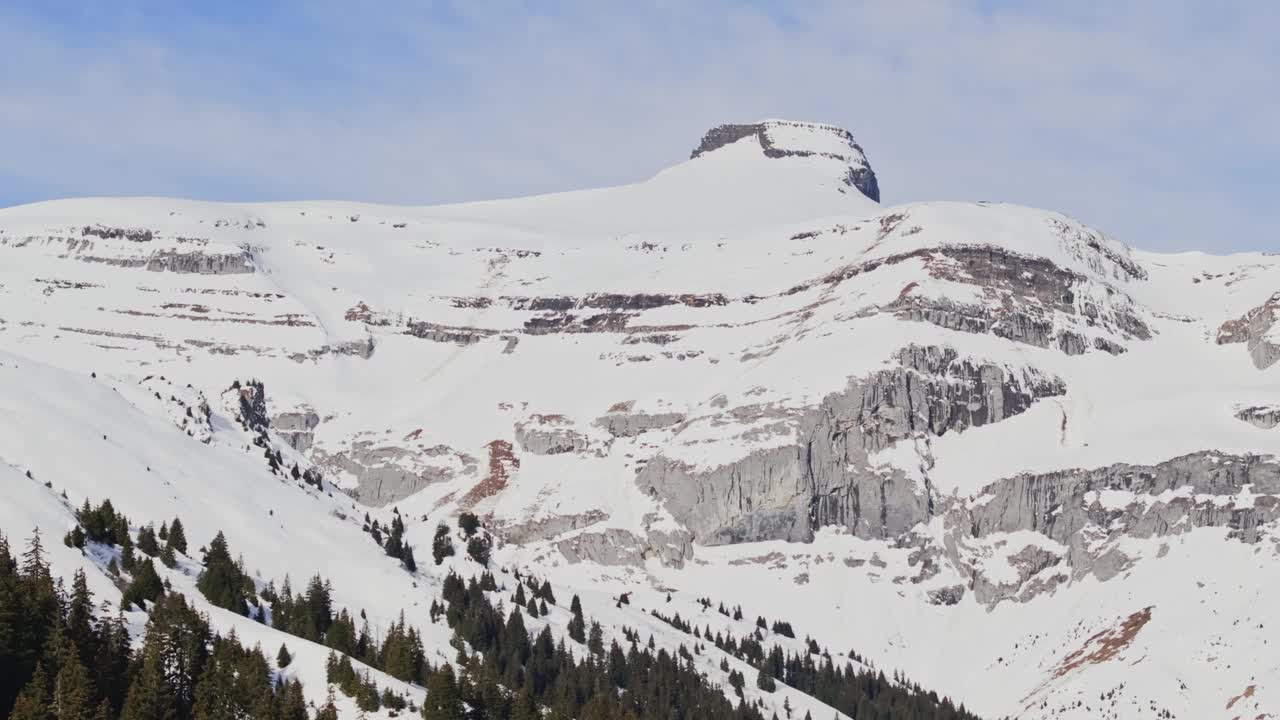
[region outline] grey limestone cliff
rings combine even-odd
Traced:
[[[663,503],[669,512],[705,545],[773,539],[808,541],[817,527],[832,524],[845,526],[861,537],[890,538],[929,518],[933,511],[932,489],[900,471],[872,468],[869,456],[907,438],[934,436],[995,422],[1024,411],[1038,398],[1062,394],[1066,389],[1060,380],[1026,372],[1017,375],[1006,367],[962,359],[950,348],[910,346],[898,352],[897,366],[851,382],[845,391],[828,395],[819,406],[806,410],[794,419],[796,443],[753,452],[734,463],[710,469],[693,468],[660,456],[647,463],[637,476],[637,485]]]

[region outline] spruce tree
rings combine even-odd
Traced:
[[[467,538],[471,538],[476,532],[480,525],[479,520],[475,514],[470,512],[461,512],[458,518],[458,527],[463,530],[464,534]]]
[[[69,535],[69,542],[70,546],[79,549],[83,549],[86,541],[86,535],[78,524],[72,529]]]
[[[42,662],[37,662],[35,671],[16,698],[9,716],[9,720],[54,720],[50,709],[51,701],[49,681]]]
[[[188,546],[183,525],[180,519],[175,517],[170,526],[166,544],[171,547],[178,553],[186,554]]]
[[[153,557],[158,556],[159,552],[159,546],[156,538],[154,529],[150,524],[139,529],[137,543],[137,549],[146,554]]]
[[[286,644],[282,643],[277,654],[277,666],[279,669],[283,669],[289,666],[292,661],[292,657],[289,652]]]
[[[121,555],[121,567],[127,572],[132,572],[136,565],[136,559],[133,541],[129,535],[125,533],[121,541],[122,554]]]
[[[449,535],[449,527],[441,522],[437,527],[433,541],[433,557],[436,565],[442,565],[444,558],[455,555],[453,543]]]
[[[205,554],[204,567],[197,580],[197,587],[212,604],[244,615],[248,613],[246,588],[252,586],[251,582],[231,557],[225,537],[222,532],[218,532]]]
[[[123,703],[128,689],[130,663],[132,659],[132,647],[127,625],[122,613],[118,612],[113,616],[100,622],[94,659],[86,665],[92,670],[96,688],[108,706],[109,716],[114,717]]]
[[[478,535],[473,537],[468,541],[467,546],[468,555],[475,561],[483,566],[487,567],[490,559],[491,545],[491,541],[485,537]]]
[[[97,705],[94,701],[94,689],[88,672],[80,660],[79,651],[68,639],[64,644],[59,657],[60,668],[54,682],[51,709],[56,720],[94,720]]]
[[[548,580],[544,580],[539,590],[538,597],[553,604],[556,602],[552,587]]]
[[[580,643],[586,643],[586,629],[580,601],[575,593],[571,603],[571,612],[573,616],[568,625],[568,633],[570,638]]]
[[[273,715],[276,720],[308,720],[308,712],[302,684],[296,680],[285,680],[283,685],[276,693],[277,698]]]
[[[314,720],[339,720],[339,716],[336,707],[332,688],[330,688],[326,702],[317,711]]]
[[[121,600],[121,610],[131,610],[135,606],[141,609],[146,609],[142,601],[155,602],[164,594],[164,587],[149,557],[142,561],[135,564],[135,569],[131,583],[126,587]]]
[[[87,579],[82,569],[77,569],[73,578],[72,591],[68,599],[64,632],[75,646],[77,655],[81,662],[91,662],[96,649],[97,637],[94,624],[92,595],[87,587]]]
[[[590,626],[590,630],[588,643],[588,647],[593,655],[598,656],[604,654],[603,637],[602,627],[599,622],[593,621]]]
[[[450,665],[446,664],[441,668],[430,675],[426,685],[427,694],[423,703],[422,716],[425,720],[455,720],[464,717],[464,709],[453,669]]]

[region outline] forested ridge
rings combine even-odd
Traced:
[[[704,635],[680,618],[657,617],[695,637],[671,652],[629,628],[606,643],[602,626],[586,616],[576,594],[565,607],[548,581],[503,571],[504,586],[486,569],[467,580],[451,571],[423,622],[445,622],[452,632],[451,663],[429,664],[422,636],[404,613],[378,638],[362,615],[333,605],[331,584],[317,574],[296,592],[290,579],[258,587],[235,559],[221,532],[203,548],[196,588],[208,602],[330,649],[327,665],[328,703],[308,704],[299,681],[282,672],[293,660],[286,642],[274,652],[274,663],[260,646],[246,647],[233,632],[220,636],[202,613],[160,579],[154,560],[172,569],[189,548],[181,518],[131,531],[129,520],[106,501],[94,508],[86,502],[63,543],[83,551],[93,542],[110,551],[106,571],[122,590],[120,603],[96,605],[82,570],[67,583],[51,573],[41,535],[34,532],[18,558],[0,533],[0,716],[16,720],[170,720],[233,718],[272,720],[337,719],[333,690],[352,696],[361,712],[420,713],[425,719],[669,720],[766,719],[759,704],[748,701],[742,672],[729,671],[730,687],[721,688],[698,670],[693,658],[714,648],[758,668],[757,689],[772,693],[780,681],[834,706],[856,720],[970,720],[974,716],[911,684],[836,664],[810,640],[814,652],[801,656],[763,645],[763,618],[755,635],[741,638]],[[364,665],[427,690],[423,708],[389,688],[379,688]],[[483,539],[469,554],[482,565],[488,563],[488,540],[473,516],[463,517],[459,525],[468,540]],[[535,633],[525,623],[553,611],[568,612],[567,638],[554,636],[547,624]],[[147,609],[149,618],[139,643],[132,642],[122,610]],[[793,638],[790,623],[777,620],[771,630]]]

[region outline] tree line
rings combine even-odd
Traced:
[[[6,537],[0,533],[0,670],[0,716],[21,720],[181,720],[192,718],[251,717],[263,720],[308,720],[308,713],[299,682],[278,677],[259,648],[246,648],[233,633],[223,637],[211,631],[207,618],[190,606],[181,594],[165,594],[152,607],[141,646],[134,651],[122,613],[105,606],[97,613],[84,572],[76,571],[68,592],[62,579],[52,576],[39,532],[35,532],[20,559],[14,559]]]

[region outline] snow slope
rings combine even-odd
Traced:
[[[73,523],[65,504],[110,498],[133,519],[159,522],[180,515],[195,546],[222,530],[260,580],[330,576],[338,602],[384,626],[405,609],[444,658],[449,634],[424,614],[449,565],[408,575],[361,531],[360,518],[401,511],[421,560],[437,521],[472,508],[505,539],[498,563],[528,567],[577,592],[614,634],[624,625],[647,628],[673,648],[682,638],[643,612],[661,605],[697,617],[701,595],[794,623],[799,630],[953,696],[990,717],[1248,717],[1280,710],[1280,638],[1256,609],[1277,601],[1274,487],[1165,495],[1090,485],[1016,529],[965,537],[962,513],[978,511],[1021,473],[1077,473],[1123,464],[1149,466],[1207,451],[1266,459],[1280,451],[1280,430],[1240,420],[1237,408],[1280,405],[1280,368],[1260,365],[1279,332],[1257,311],[1280,287],[1280,256],[1144,253],[1058,213],[1002,204],[933,202],[883,208],[866,194],[870,162],[848,134],[826,125],[772,121],[713,129],[691,159],[633,186],[432,208],[325,202],[227,204],[156,198],[66,200],[0,209],[0,526],[15,540],[35,525],[57,538]],[[326,493],[272,475],[238,416],[233,380],[263,382],[270,442],[288,461],[324,472]],[[1084,507],[1092,520],[1070,538],[1048,536],[1047,516]],[[214,612],[213,622],[274,647],[274,631]],[[318,647],[297,665],[314,700],[324,695]],[[944,367],[906,366],[904,348],[938,348]],[[815,442],[839,455],[820,478],[813,462]],[[94,563],[57,547],[58,570]],[[101,597],[116,592],[100,571],[91,586]],[[830,713],[813,700],[791,695],[790,705]],[[622,591],[636,592],[632,607],[613,607]]]

